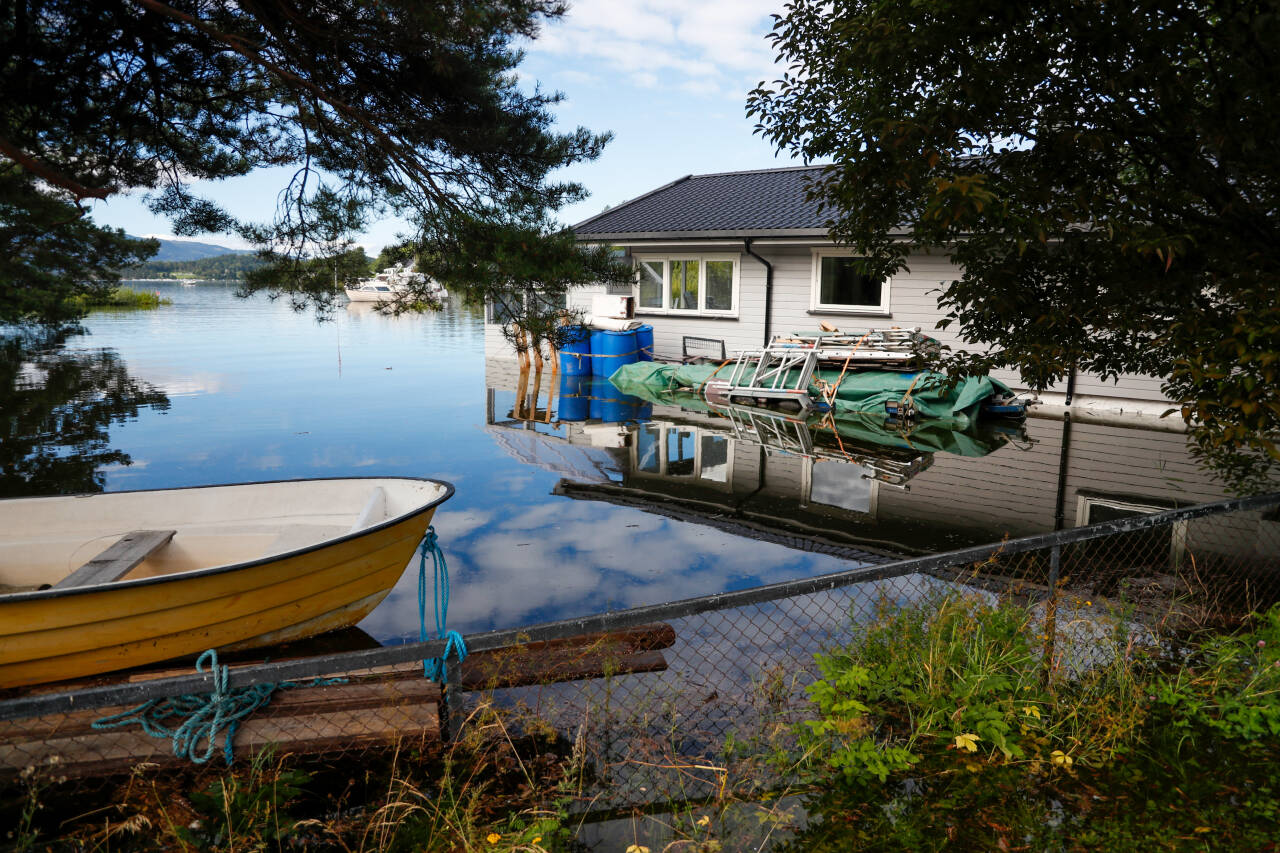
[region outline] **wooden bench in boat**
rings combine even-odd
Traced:
[[[53,586],[57,589],[69,588],[115,582],[160,548],[168,544],[175,534],[175,530],[137,530],[126,534],[105,550]]]

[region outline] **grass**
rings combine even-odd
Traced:
[[[71,305],[80,310],[115,309],[152,309],[165,305],[171,305],[173,301],[162,297],[156,291],[138,290],[128,287],[118,287],[101,296],[84,295],[74,297],[68,300]]]

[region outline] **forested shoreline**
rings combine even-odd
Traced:
[[[253,254],[230,253],[211,257],[184,261],[149,261],[122,269],[120,274],[127,279],[175,279],[242,280],[248,272],[262,267],[265,262]]]

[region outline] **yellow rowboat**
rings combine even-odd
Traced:
[[[293,640],[356,623],[380,603],[405,570],[438,505],[453,495],[453,486],[442,481],[402,478],[352,478],[271,482],[161,490],[0,500],[0,687],[12,687],[91,675],[198,653],[208,648],[243,649]]]

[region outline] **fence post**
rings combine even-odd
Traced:
[[[1056,642],[1056,618],[1058,603],[1058,590],[1061,565],[1061,545],[1055,544],[1050,548],[1050,564],[1048,580],[1048,596],[1045,603],[1044,628],[1043,673],[1046,686],[1051,679],[1055,668]]]

